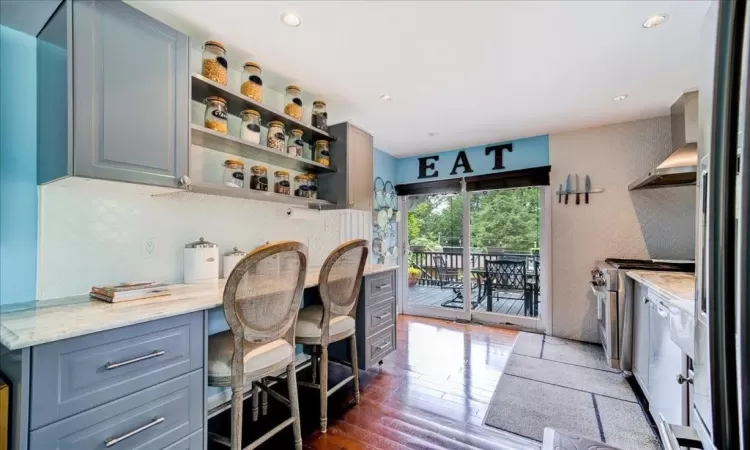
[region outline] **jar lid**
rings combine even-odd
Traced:
[[[251,109],[246,109],[241,112],[242,115],[252,115],[258,117],[260,117],[260,113],[258,111]]]
[[[224,161],[224,165],[227,166],[238,166],[242,168],[244,168],[244,164],[242,161],[230,159],[228,159]]]
[[[313,102],[313,106],[326,106],[326,103],[324,101],[320,100]]]
[[[243,68],[247,68],[250,67],[258,69],[260,72],[261,70],[260,64],[250,61],[244,64]]]
[[[233,250],[227,252],[223,255],[228,256],[242,256],[246,255],[246,252],[238,250],[238,247],[233,247]]]
[[[307,175],[303,174],[300,174],[294,177],[295,182],[296,181],[302,181],[307,180],[309,179]]]
[[[211,97],[207,97],[204,101],[204,103],[206,103],[214,101],[220,102],[226,105],[226,100],[221,97],[217,96],[209,96]]]
[[[277,176],[288,176],[289,174],[289,172],[284,170],[279,170],[274,173]]]
[[[267,169],[265,166],[261,166],[257,165],[251,167],[251,170],[255,172],[267,173]]]
[[[301,136],[303,135],[303,131],[299,129],[291,129],[290,132],[292,134]]]
[[[298,86],[294,85],[288,85],[286,89],[287,91],[292,90],[301,91],[301,90]]]
[[[308,180],[314,181],[317,177],[315,174],[309,173],[311,174],[306,174]]]
[[[269,128],[274,126],[284,128],[284,123],[280,121],[271,121],[267,123],[267,125]]]
[[[315,145],[322,144],[328,145],[328,141],[323,139],[321,140],[319,140],[315,141]]]
[[[218,41],[213,40],[209,40],[204,43],[204,48],[207,46],[212,46],[219,47],[222,51],[226,52],[226,49],[222,43]]]
[[[185,248],[211,248],[218,247],[217,244],[212,243],[208,241],[205,241],[203,237],[200,237],[199,240],[185,245]]]

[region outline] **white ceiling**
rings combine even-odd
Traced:
[[[669,106],[684,91],[697,88],[699,64],[697,54],[700,25],[708,8],[708,1],[470,1],[267,2],[168,0],[130,3],[188,33],[199,42],[210,37],[227,43],[231,59],[250,57],[264,65],[264,74],[276,73],[327,99],[330,121],[351,120],[374,133],[376,147],[397,156],[412,155],[667,114]],[[659,27],[644,30],[640,24],[654,13],[668,13],[669,19]],[[279,16],[286,11],[298,12],[304,25],[292,29],[282,24]],[[613,103],[612,96],[628,94],[628,100]],[[391,94],[393,101],[380,101],[381,94]]]

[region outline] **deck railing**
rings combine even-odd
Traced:
[[[446,251],[420,251],[410,250],[411,254],[410,261],[414,266],[421,270],[417,283],[418,285],[435,286],[448,282],[456,282],[463,267],[462,249],[458,248],[451,248]],[[539,256],[537,253],[511,252],[470,252],[470,268],[473,269],[484,267],[487,260],[508,259],[526,259],[530,269],[534,260],[538,260]],[[436,256],[442,256],[446,263],[446,267],[444,273],[438,273],[438,268]]]

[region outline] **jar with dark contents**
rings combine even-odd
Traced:
[[[261,191],[268,191],[268,187],[267,168],[264,166],[252,166],[251,169],[250,185],[250,189]]]
[[[317,177],[315,174],[309,174],[307,175],[308,181],[308,186],[309,198],[313,199],[317,199],[318,198],[318,194]]]
[[[292,155],[301,157],[303,153],[304,149],[304,142],[302,139],[303,131],[298,129],[291,129],[287,144],[287,153]]]
[[[244,163],[238,160],[226,159],[223,165],[224,167],[223,182],[226,187],[235,188],[243,188],[245,175],[244,172]]]
[[[274,192],[278,194],[290,195],[291,190],[290,186],[289,175],[289,171],[279,170],[274,173],[275,177]]]
[[[301,174],[294,177],[294,195],[298,197],[309,198],[308,180],[307,175]]]
[[[284,124],[280,121],[269,121],[268,125],[267,146],[272,149],[284,152],[286,149],[286,141]]]
[[[327,120],[327,112],[326,103],[322,101],[314,101],[313,104],[311,122],[312,126],[326,132],[328,131]]]
[[[330,158],[329,145],[328,141],[324,140],[319,140],[315,142],[314,159],[317,162],[326,166],[330,166]]]
[[[240,89],[242,94],[258,102],[263,102],[263,82],[261,78],[261,74],[262,72],[260,67],[257,63],[251,62],[246,62],[244,65],[243,77]]]
[[[226,49],[219,41],[205,41],[202,56],[202,75],[207,78],[215,82],[227,86],[227,72],[228,64],[226,58]]]
[[[289,116],[301,121],[303,114],[303,105],[300,88],[294,85],[289,85],[286,89],[284,113]]]
[[[240,137],[244,140],[249,141],[256,144],[260,144],[260,113],[251,109],[245,109],[241,113]]]
[[[206,107],[204,119],[204,124],[206,128],[223,134],[227,134],[228,128],[226,102],[223,98],[215,96],[205,98]]]

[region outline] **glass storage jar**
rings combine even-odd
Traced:
[[[314,160],[319,163],[329,167],[330,164],[330,157],[329,146],[328,141],[324,140],[319,140],[315,142]]]
[[[284,152],[286,145],[285,131],[284,124],[280,121],[269,121],[268,125],[267,146],[272,149]]]
[[[304,142],[302,139],[303,131],[298,129],[292,129],[288,138],[287,147],[287,153],[297,156],[301,157],[303,153],[304,147]]]
[[[211,80],[223,85],[227,85],[227,72],[228,64],[226,58],[226,50],[221,42],[208,40],[204,44],[202,58],[202,75]]]
[[[274,191],[275,193],[288,195],[290,194],[290,190],[289,171],[279,170],[274,173],[275,177]]]
[[[240,128],[240,137],[244,140],[257,144],[260,144],[260,113],[251,109],[246,109],[241,112],[241,118],[242,120]]]
[[[303,114],[303,104],[299,87],[290,84],[286,89],[284,113],[289,116],[301,121]]]
[[[308,179],[307,175],[301,174],[294,177],[294,195],[300,197],[309,197],[308,183]]]
[[[223,182],[225,186],[235,188],[243,188],[245,175],[244,172],[244,163],[238,160],[226,159],[223,165],[224,167]]]
[[[242,94],[257,102],[263,102],[263,83],[261,77],[262,72],[260,67],[257,63],[251,62],[246,62],[244,65],[243,76],[240,89]]]
[[[268,191],[268,187],[267,168],[264,166],[252,166],[251,169],[250,185],[250,189],[261,191]]]
[[[313,199],[317,199],[318,197],[318,189],[317,176],[314,174],[309,174],[307,175],[308,181],[308,185],[309,197]]]
[[[326,103],[323,101],[314,101],[313,104],[311,122],[312,126],[324,131],[328,132],[327,119],[327,112]]]
[[[220,133],[227,134],[228,128],[226,105],[226,101],[220,97],[213,96],[205,99],[206,107],[204,121],[205,127],[212,130]]]

